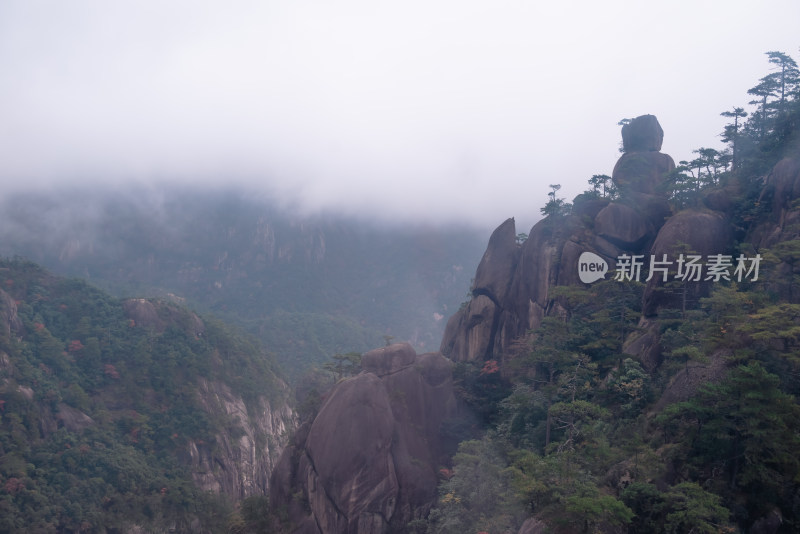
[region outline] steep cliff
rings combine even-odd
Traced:
[[[498,403],[490,426],[497,435],[463,446],[453,479],[442,484],[439,503],[428,520],[433,529],[456,525],[487,531],[517,529],[522,532],[625,531],[667,531],[680,512],[701,502],[718,503],[676,529],[684,531],[713,524],[755,532],[794,532],[800,523],[795,504],[799,466],[795,463],[800,406],[796,403],[800,309],[800,144],[791,126],[759,156],[773,167],[760,176],[761,160],[736,169],[718,153],[723,166],[692,174],[685,161],[678,170],[670,157],[659,152],[664,134],[654,116],[642,116],[623,126],[623,152],[611,175],[618,195],[607,199],[592,190],[576,198],[569,214],[553,213],[532,227],[524,244],[517,243],[513,218],[502,223],[493,233],[475,275],[471,300],[449,319],[441,347],[442,355],[485,371],[497,367],[514,391],[499,403],[486,390],[472,389],[480,401]],[[506,482],[492,474],[510,464],[518,500],[469,493],[469,482],[483,476],[498,486]],[[493,447],[514,450],[501,459],[491,457]],[[597,460],[610,452],[617,457],[614,466]],[[771,436],[769,446],[759,447],[759,433]],[[652,515],[656,502],[671,514]],[[638,293],[635,307],[623,299]],[[576,476],[563,478],[564,468]]]
[[[611,176],[619,195],[612,198],[586,194],[577,197],[569,215],[553,214],[533,226],[525,242],[518,244],[514,218],[506,220],[493,232],[475,274],[470,301],[449,318],[439,353],[418,356],[408,346],[396,345],[364,354],[362,374],[339,382],[328,395],[317,415],[298,430],[273,473],[271,507],[283,514],[280,531],[302,533],[380,533],[403,531],[411,520],[428,518],[413,528],[495,531],[543,532],[545,528],[616,532],[634,519],[631,507],[641,506],[639,524],[664,524],[668,519],[647,517],[654,499],[624,490],[636,480],[635,491],[665,492],[660,510],[680,510],[688,492],[716,504],[719,496],[686,481],[691,465],[669,451],[686,445],[668,441],[666,428],[648,429],[653,420],[675,422],[662,414],[665,408],[706,410],[683,401],[735,387],[724,381],[730,373],[759,372],[732,369],[752,351],[756,338],[763,354],[778,349],[790,354],[764,357],[774,369],[784,369],[797,343],[798,309],[783,306],[754,317],[781,316],[782,344],[772,339],[767,326],[750,324],[753,294],[736,294],[736,284],[769,292],[772,300],[798,302],[791,288],[800,272],[800,249],[790,243],[800,238],[800,166],[797,159],[782,160],[760,186],[760,197],[745,196],[743,182],[713,183],[689,206],[674,210],[675,163],[660,151],[664,134],[656,118],[647,114],[623,126],[623,152]],[[436,467],[451,465],[442,457],[441,423],[457,412],[452,384],[469,405],[486,404],[493,437],[463,443],[452,470],[440,478],[439,501],[436,505]],[[711,475],[703,479],[721,495],[730,483],[714,477],[713,469],[728,469],[735,480],[740,456],[735,446],[725,464],[702,465]],[[769,503],[748,503],[750,516],[740,524],[777,524]],[[759,279],[754,267],[760,252],[769,257],[770,277]],[[703,512],[719,524],[728,524],[727,510],[714,504]],[[615,290],[633,287],[635,314]],[[784,512],[797,487],[786,482]],[[728,288],[708,304],[715,283]],[[742,483],[743,490],[727,498],[745,500],[750,487]],[[501,382],[514,386],[501,401]],[[787,409],[786,422],[799,414],[795,407]],[[681,372],[674,372],[679,358],[685,358]],[[665,352],[676,360],[665,366]],[[788,434],[788,448],[799,441]],[[798,386],[789,376],[786,389]],[[492,489],[474,492],[476,484]],[[576,304],[584,308],[578,322]],[[704,271],[694,271],[702,259]],[[719,390],[702,386],[719,383]],[[739,312],[738,323],[728,318]]]
[[[338,383],[329,394],[313,421],[307,422],[295,435],[291,445],[285,450],[273,475],[271,499],[273,508],[287,510],[288,517],[283,526],[284,531],[316,533],[382,533],[401,529],[412,520],[424,518],[435,501],[439,467],[447,462],[441,436],[443,423],[456,412],[451,363],[437,353],[417,355],[409,344],[396,344],[363,354],[361,373]]]
[[[535,225],[522,245],[516,244],[514,219],[507,220],[494,231],[477,270],[472,291],[473,299],[448,321],[440,350],[446,356],[457,361],[506,360],[514,351],[514,342],[531,330],[537,329],[545,316],[564,314],[563,307],[552,291],[559,286],[581,286],[579,260],[582,254],[590,253],[606,262],[608,273],[614,273],[619,258],[638,256],[646,266],[651,258],[677,257],[679,253],[691,251],[702,256],[729,253],[733,238],[733,229],[727,213],[706,208],[692,208],[673,214],[667,199],[666,179],[676,167],[671,157],[660,152],[664,133],[654,115],[644,115],[633,120],[622,128],[624,152],[613,170],[612,179],[619,192],[619,199],[577,197],[571,215],[546,217]],[[688,292],[664,287],[663,277],[646,278],[648,273],[642,268],[636,281],[646,282],[643,305],[645,318],[657,315],[660,307],[674,304],[675,298],[688,299],[694,302],[708,293],[711,283],[702,281],[689,287]],[[651,360],[658,360],[658,355],[649,355]]]

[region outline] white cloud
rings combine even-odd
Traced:
[[[468,220],[490,225],[513,215],[530,224],[537,217],[550,183],[561,183],[568,197],[581,192],[592,173],[610,173],[617,156],[619,118],[655,113],[665,129],[664,151],[681,160],[700,146],[715,146],[724,121],[718,113],[747,101],[746,90],[768,71],[764,51],[778,49],[797,56],[796,20],[800,20],[800,4],[790,0],[765,2],[757,8],[748,2],[676,2],[660,5],[633,1],[537,3],[507,0],[488,2],[446,0],[393,2],[332,1],[205,2],[8,0],[0,5],[0,117],[0,179],[9,186],[74,181],[157,180],[259,184],[310,207],[362,210],[388,218]]]

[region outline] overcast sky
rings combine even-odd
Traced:
[[[679,161],[701,146],[721,148],[722,111],[747,104],[747,90],[770,70],[765,51],[780,50],[800,60],[800,4],[797,0],[735,1],[621,1],[327,0],[202,1],[198,0],[0,0],[0,180],[4,190],[75,183],[209,183],[254,185],[307,209],[337,209],[398,220],[460,221],[493,226],[514,215],[524,232],[538,217],[550,184],[559,183],[568,200],[583,190],[592,174],[610,174],[619,153],[619,119],[654,113],[666,131],[663,150]]]

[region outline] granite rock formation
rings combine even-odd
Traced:
[[[186,458],[193,480],[202,490],[225,495],[236,501],[255,494],[269,493],[269,478],[287,441],[288,432],[294,426],[295,418],[293,411],[284,401],[273,402],[262,396],[249,406],[223,382],[200,379],[198,394],[201,406],[212,418],[228,420],[233,432],[221,431],[216,434],[213,446],[198,440],[190,440],[186,447]]]
[[[381,533],[401,528],[412,520],[425,517],[435,500],[438,479],[437,470],[445,461],[440,435],[442,423],[456,412],[452,382],[452,363],[437,353],[417,355],[409,344],[397,344],[367,352],[362,359],[362,373],[341,381],[331,390],[314,419],[302,425],[283,454],[272,476],[271,504],[275,509],[286,509],[293,532],[314,533]]]
[[[577,198],[571,215],[556,220],[547,218],[534,225],[523,245],[518,245],[513,237],[516,233],[513,219],[506,220],[492,235],[476,274],[472,300],[449,320],[440,350],[446,356],[457,361],[505,360],[513,349],[513,343],[528,331],[539,326],[544,316],[560,314],[563,309],[552,293],[553,287],[579,284],[578,259],[583,252],[592,252],[605,260],[613,272],[618,257],[623,254],[644,256],[677,250],[677,243],[688,243],[704,253],[709,246],[716,246],[730,234],[727,219],[719,213],[698,211],[682,215],[674,223],[665,224],[672,214],[664,185],[667,175],[676,167],[671,157],[660,152],[664,133],[654,115],[646,115],[632,120],[622,128],[624,152],[614,168],[612,179],[620,192],[620,198],[614,201],[604,198]],[[649,312],[654,314],[663,302],[659,286],[648,286],[645,297]],[[705,228],[711,233],[705,241],[689,230],[685,223],[700,224],[707,221],[714,223]]]
[[[285,507],[296,533],[380,533],[400,530],[408,521],[425,516],[435,497],[437,456],[442,451],[438,431],[442,422],[455,411],[450,362],[481,362],[496,360],[502,373],[520,341],[548,316],[565,316],[566,309],[553,289],[560,286],[582,286],[578,263],[583,252],[592,252],[608,264],[605,280],[613,278],[621,256],[640,256],[645,266],[665,256],[731,254],[735,236],[731,196],[737,194],[733,189],[705,196],[701,206],[673,213],[668,200],[667,177],[676,168],[671,157],[660,152],[664,134],[654,115],[635,118],[622,128],[624,151],[611,176],[620,194],[615,200],[584,195],[576,198],[570,215],[547,217],[532,227],[526,241],[518,244],[514,218],[506,220],[493,232],[475,275],[470,300],[449,319],[438,353],[417,356],[408,345],[395,345],[364,354],[362,374],[336,384],[314,420],[301,426],[273,474],[271,505]],[[704,280],[674,288],[642,268],[640,280],[644,285],[640,328],[626,339],[623,350],[651,371],[662,362],[657,319],[664,309],[692,305],[708,294],[713,282]],[[766,246],[800,233],[800,212],[793,201],[800,197],[800,162],[785,159],[769,176],[762,203],[770,203],[774,218],[757,230],[757,246]],[[683,399],[699,387],[700,380],[677,384],[667,393]],[[543,531],[547,525],[532,517],[523,526],[519,534]],[[725,371],[721,356],[707,373],[696,376],[718,379]]]
[[[23,325],[17,314],[17,306],[14,300],[4,291],[0,288],[0,336],[8,336],[12,334],[21,332]]]

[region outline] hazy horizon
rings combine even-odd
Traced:
[[[543,6],[510,1],[492,3],[440,1],[377,4],[372,2],[130,2],[10,0],[0,5],[0,61],[4,66],[0,90],[0,178],[6,191],[59,189],[76,185],[114,187],[124,184],[235,187],[272,197],[305,213],[335,212],[397,222],[465,223],[490,228],[513,216],[522,232],[538,219],[551,184],[562,183],[561,194],[570,201],[594,174],[611,174],[620,142],[618,120],[649,113],[656,115],[665,131],[664,151],[676,160],[691,159],[693,148],[722,148],[719,137],[726,120],[718,114],[735,106],[749,108],[747,90],[770,70],[765,51],[780,50],[798,59],[800,4],[790,0],[770,0],[756,7],[748,2],[674,2],[661,7],[629,1],[585,2]]]

